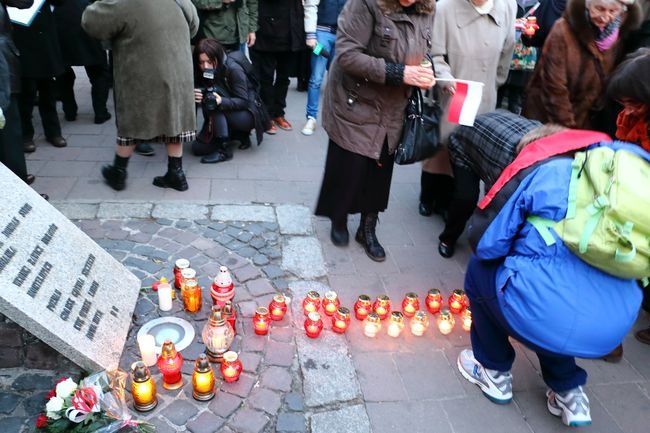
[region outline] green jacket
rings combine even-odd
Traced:
[[[206,37],[214,39],[223,44],[246,43],[248,33],[257,32],[258,10],[258,0],[241,0],[241,5],[235,6],[239,1],[228,4],[223,4],[222,0],[192,0],[198,11],[201,21],[202,28]]]

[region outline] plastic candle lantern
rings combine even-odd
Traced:
[[[162,374],[163,378],[163,387],[170,390],[179,389],[183,384],[181,370],[183,362],[183,357],[176,349],[171,340],[165,340],[163,344],[161,354],[158,359],[157,364],[159,370]]]
[[[181,274],[182,270],[190,267],[190,263],[188,259],[180,259],[176,260],[175,265],[173,270],[174,274],[174,287],[177,289],[181,289],[182,285],[182,276]]]
[[[319,313],[315,312],[310,312],[308,316],[304,323],[304,327],[306,331],[306,335],[311,338],[317,338],[320,334],[323,328],[323,322]]]
[[[321,302],[319,293],[315,291],[311,291],[307,293],[307,294],[302,303],[303,307],[303,311],[306,316],[312,312],[316,312],[319,310]]]
[[[410,323],[411,333],[415,336],[422,336],[428,327],[429,325],[429,319],[425,311],[418,310],[415,314]]]
[[[273,299],[270,303],[268,308],[270,312],[271,320],[278,321],[282,320],[287,310],[286,300],[283,294],[275,294]]]
[[[255,334],[260,335],[266,335],[268,332],[270,324],[270,317],[269,310],[265,307],[258,307],[255,312],[253,319],[254,330]]]
[[[236,311],[233,306],[232,301],[228,300],[225,304],[222,309],[222,315],[231,326],[233,329],[234,334],[236,335]]]
[[[325,314],[331,316],[337,311],[340,305],[340,301],[337,296],[336,292],[330,290],[325,293],[324,298],[322,302],[322,306]]]
[[[212,399],[215,395],[215,379],[214,374],[207,357],[205,354],[200,354],[197,360],[196,358],[194,371],[192,376],[193,398],[199,401],[207,401]]]
[[[364,320],[368,315],[368,313],[372,311],[372,306],[370,297],[362,294],[358,298],[354,305],[355,316],[357,320]]]
[[[461,314],[462,326],[463,330],[468,331],[472,330],[471,329],[472,321],[471,311],[469,306],[465,308]]]
[[[215,305],[223,306],[227,300],[233,300],[235,290],[231,275],[227,267],[221,266],[218,273],[212,282],[210,293]]]
[[[387,318],[390,313],[391,309],[390,298],[386,295],[379,295],[373,305],[373,311],[376,312],[380,319],[383,320]]]
[[[131,388],[134,404],[134,408],[138,411],[143,412],[151,410],[157,406],[156,385],[149,373],[147,366],[141,361],[136,361],[131,366],[131,375],[132,383]]]
[[[238,357],[237,353],[233,351],[227,351],[223,356],[223,361],[220,367],[220,370],[225,382],[231,383],[236,381],[239,379],[242,369],[243,369],[242,364]]]
[[[346,331],[349,325],[350,321],[350,310],[345,307],[339,307],[332,317],[332,331],[342,334]]]
[[[202,303],[202,296],[201,289],[196,278],[196,272],[190,268],[186,268],[181,273],[183,277],[181,292],[184,308],[187,312],[194,313],[200,311]]]
[[[455,320],[453,316],[449,310],[445,308],[446,309],[442,309],[437,319],[438,329],[443,335],[447,335],[451,333],[455,324]]]
[[[234,332],[231,325],[224,319],[221,309],[217,306],[213,306],[209,319],[206,323],[202,331],[202,338],[206,348],[206,352],[208,359],[212,362],[220,362],[223,355],[230,347],[234,338]]]
[[[374,338],[378,334],[381,329],[381,321],[378,314],[375,312],[370,312],[364,320],[363,325],[363,330],[364,334],[368,337]]]
[[[403,316],[408,317],[413,317],[416,311],[420,308],[420,304],[419,299],[417,294],[410,292],[405,295],[405,296],[402,302],[402,308]]]
[[[389,336],[394,337],[399,337],[402,332],[404,328],[404,316],[402,312],[396,311],[391,312],[389,321],[387,327],[387,332]]]
[[[450,312],[456,314],[460,313],[464,309],[467,304],[466,296],[463,290],[459,289],[455,289],[450,296],[448,300],[448,304]]]
[[[427,309],[430,313],[435,314],[439,312],[442,306],[442,296],[439,290],[434,288],[429,290],[425,301]]]

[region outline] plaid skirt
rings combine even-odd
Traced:
[[[118,146],[127,146],[136,145],[140,143],[148,143],[153,142],[166,144],[192,142],[196,137],[196,131],[186,131],[176,136],[170,136],[162,135],[148,139],[143,139],[126,137],[122,137],[118,136],[116,142]]]

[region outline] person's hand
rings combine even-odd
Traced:
[[[222,99],[222,98],[218,93],[214,92],[212,93],[215,95],[216,103],[217,105],[221,105]]]
[[[455,95],[455,82],[451,81],[442,83],[441,91],[451,96]]]
[[[256,33],[254,32],[250,32],[247,36],[247,45],[249,48],[253,46],[255,44],[256,38]]]
[[[194,98],[196,103],[201,103],[203,99],[203,95],[201,89],[194,89]]]
[[[413,86],[418,87],[424,90],[428,89],[435,85],[436,81],[431,68],[427,67],[411,65],[406,65],[404,70],[403,83]]]
[[[306,40],[306,44],[312,51],[314,48],[317,44],[317,39],[313,38],[309,38],[307,39]]]

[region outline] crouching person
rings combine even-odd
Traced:
[[[548,388],[546,392],[548,410],[570,427],[591,424],[590,402],[583,388],[587,380],[587,372],[576,364],[575,357],[598,358],[608,353],[620,343],[635,321],[641,300],[641,292],[634,279],[621,278],[592,266],[577,256],[551,227],[536,222],[565,220],[569,206],[569,195],[573,158],[569,152],[585,148],[590,144],[633,152],[647,161],[650,155],[637,146],[611,141],[603,134],[591,131],[567,130],[533,142],[524,148],[505,170],[480,204],[469,223],[469,235],[475,254],[471,259],[466,273],[465,288],[472,308],[471,349],[462,350],[457,361],[458,369],[467,380],[479,386],[485,395],[494,402],[504,404],[512,400],[512,381],[511,368],[516,356],[508,337],[513,337],[535,352],[539,360],[542,377]]]

